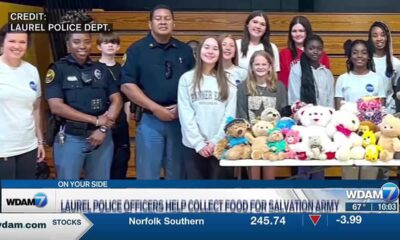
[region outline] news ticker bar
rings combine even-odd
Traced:
[[[272,239],[289,239],[294,233],[299,234],[295,239],[348,239],[351,235],[355,239],[375,239],[384,233],[387,237],[392,238],[400,233],[398,226],[400,215],[396,214],[385,215],[381,214],[86,214],[66,214],[18,213],[2,213],[0,217],[0,239],[117,239],[167,239],[192,239],[203,239],[223,235],[224,239],[252,239],[256,237]]]
[[[36,213],[40,212],[47,213],[110,213],[114,214],[131,213],[229,213],[333,213],[360,212],[398,213],[398,198],[390,202],[384,199],[385,195],[379,189],[371,188],[361,190],[355,189],[256,189],[235,188],[217,189],[210,188],[204,189],[200,188],[186,189],[166,189],[160,188],[158,189],[2,189],[1,206],[2,212],[15,213]]]
[[[110,180],[106,181],[100,180],[2,180],[0,183],[2,188],[53,188],[57,189],[72,188],[155,188],[379,188],[388,181],[374,180],[315,180],[311,181],[307,180],[301,180],[257,181],[247,180],[243,181],[233,180],[192,180],[188,181],[176,180],[161,181],[157,180],[147,180],[143,181],[139,180]],[[397,184],[397,181],[390,181]]]

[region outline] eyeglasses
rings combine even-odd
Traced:
[[[173,74],[172,67],[172,62],[170,61],[165,61],[165,78],[167,79],[171,79]]]

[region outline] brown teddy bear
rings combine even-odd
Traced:
[[[359,136],[361,136],[367,131],[377,132],[378,130],[377,126],[372,122],[370,121],[360,121],[360,124],[356,132]]]
[[[274,126],[272,122],[270,122],[262,120],[256,120],[253,124],[252,129],[251,127],[252,133],[247,133],[246,136],[249,140],[251,144],[251,159],[257,160],[262,159],[268,159],[269,155],[268,156],[269,149],[267,145],[268,140],[268,134],[271,129],[275,127]]]
[[[249,159],[251,154],[251,147],[248,140],[245,136],[248,131],[249,131],[250,125],[245,119],[235,118],[229,117],[227,123],[224,129],[226,137],[220,140],[216,145],[214,151],[214,156],[218,159],[238,160],[239,159]]]
[[[395,152],[400,152],[400,141],[398,137],[400,136],[400,119],[395,117],[392,115],[386,115],[383,119],[379,126],[380,132],[377,132],[376,135],[379,139],[377,144],[383,148],[378,158],[382,161],[388,161],[393,159]]]

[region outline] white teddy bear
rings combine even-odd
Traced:
[[[346,105],[334,113],[330,122],[327,127],[328,135],[332,137],[338,149],[336,153],[336,158],[339,160],[362,159],[364,158],[365,151],[362,145],[362,138],[355,132],[358,128],[360,123],[358,118],[354,111],[349,109]]]
[[[336,150],[336,145],[332,141],[328,135],[326,131],[326,127],[330,121],[335,109],[321,106],[307,105],[298,110],[298,114],[300,122],[303,126],[293,126],[292,129],[299,131],[300,135],[306,146],[310,146],[309,141],[310,137],[316,137],[320,139],[322,147],[327,155],[327,159],[334,159],[334,153]],[[309,148],[307,152],[311,151]]]

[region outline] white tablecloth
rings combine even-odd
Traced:
[[[335,159],[331,160],[296,160],[288,159],[275,161],[265,160],[255,160],[247,159],[245,160],[220,160],[220,166],[243,166],[241,167],[250,166],[400,166],[400,159],[397,159],[386,162],[379,161],[375,162],[372,162],[364,160],[358,160],[340,161]]]

